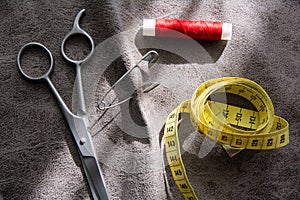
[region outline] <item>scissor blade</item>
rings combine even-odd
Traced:
[[[108,194],[107,190],[101,170],[97,161],[95,157],[82,157],[82,159],[83,165],[88,182],[94,200],[109,200]]]

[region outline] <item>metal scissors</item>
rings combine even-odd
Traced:
[[[86,118],[86,111],[81,75],[81,64],[90,58],[94,51],[94,44],[90,35],[80,28],[79,21],[81,16],[85,10],[83,8],[76,16],[72,30],[66,35],[62,42],[61,51],[64,58],[76,66],[76,81],[78,104],[77,115],[73,114],[63,100],[52,82],[49,76],[52,71],[54,62],[52,54],[48,48],[42,44],[37,42],[31,42],[24,45],[20,50],[17,57],[17,63],[20,73],[26,78],[33,81],[38,81],[42,80],[46,82],[55,97],[60,108],[68,124],[78,149],[83,167],[93,199],[98,200],[108,200],[109,197],[105,183],[96,155],[92,141],[92,139],[87,127]],[[25,51],[31,46],[44,50],[47,54],[50,60],[50,66],[47,72],[41,76],[35,77],[26,74],[21,65],[21,58]],[[91,52],[82,60],[73,60],[67,56],[64,49],[66,42],[70,36],[75,34],[78,34],[88,38],[91,45]]]

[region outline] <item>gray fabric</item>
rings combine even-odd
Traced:
[[[0,88],[1,123],[0,160],[0,190],[4,195],[4,199],[86,199],[90,198],[77,151],[65,121],[52,95],[45,84],[35,84],[22,78],[17,70],[16,59],[17,52],[22,45],[31,41],[40,41],[52,51],[55,61],[54,72],[51,77],[63,98],[70,107],[75,108],[73,89],[75,76],[74,68],[61,57],[60,50],[61,41],[71,28],[76,13],[84,7],[87,14],[81,19],[81,25],[93,38],[97,46],[95,54],[90,62],[85,64],[84,76],[86,98],[91,126],[102,113],[95,108],[99,96],[128,69],[135,64],[148,49],[157,48],[160,54],[160,63],[149,70],[146,64],[141,64],[142,71],[135,70],[128,79],[107,98],[111,101],[117,93],[119,98],[126,96],[125,89],[131,94],[136,90],[135,99],[120,108],[108,110],[91,131],[99,160],[112,199],[183,199],[171,178],[170,172],[166,166],[167,181],[164,180],[159,141],[159,130],[163,123],[165,115],[173,109],[183,100],[192,96],[192,92],[205,80],[222,76],[239,76],[248,78],[260,84],[267,92],[273,101],[276,114],[285,118],[290,124],[290,144],[284,148],[267,151],[243,151],[234,158],[229,158],[218,144],[204,158],[198,155],[204,137],[194,133],[187,136],[184,145],[186,151],[183,155],[189,178],[200,199],[299,199],[299,130],[300,126],[299,53],[300,5],[298,1],[243,1],[239,0],[219,1],[134,1],[10,1],[2,0],[0,4],[1,27]],[[169,18],[215,20],[233,23],[233,37],[231,41],[208,42],[204,41],[161,40],[142,37],[140,28],[143,18]],[[160,82],[159,86],[147,93],[142,93],[140,87],[146,82]],[[115,41],[119,41],[113,46],[109,39],[116,34],[120,34]],[[119,56],[110,63],[105,64],[113,53]]]

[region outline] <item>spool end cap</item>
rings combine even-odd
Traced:
[[[155,36],[155,19],[143,19],[143,36]]]
[[[230,23],[223,23],[222,28],[222,33],[221,40],[231,40],[232,34],[232,24]]]

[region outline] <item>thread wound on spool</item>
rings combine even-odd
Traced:
[[[197,40],[230,40],[232,35],[232,23],[227,23],[210,21],[198,20],[190,20],[168,19],[143,19],[143,36],[152,36],[170,38],[182,38],[186,36],[190,37]],[[176,32],[180,33],[182,34],[176,34]]]

